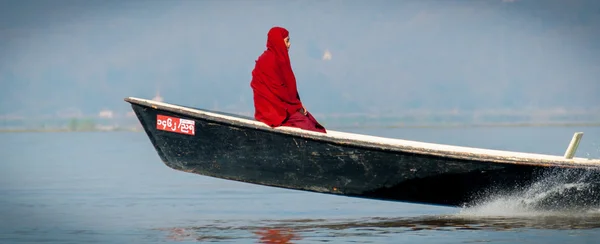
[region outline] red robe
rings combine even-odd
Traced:
[[[303,105],[299,98],[295,76],[292,70],[287,48],[284,42],[284,38],[288,37],[289,33],[286,29],[279,27],[274,27],[268,32],[267,49],[263,53],[256,61],[255,67],[252,73],[252,78],[251,85],[254,94],[255,116],[256,120],[263,122],[272,127],[281,126],[289,116],[303,109]]]

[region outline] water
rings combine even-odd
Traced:
[[[371,243],[596,243],[600,236],[600,209],[585,211],[540,212],[522,206],[522,201],[535,201],[549,192],[576,186],[561,184],[558,176],[511,195],[491,196],[476,206],[465,209],[351,198],[265,187],[210,178],[176,171],[167,167],[160,161],[145,134],[130,132],[107,133],[0,133],[0,243],[197,243],[210,242],[251,243],[266,242],[270,239],[288,240],[292,243],[348,242]],[[562,155],[574,131],[585,131],[577,156],[600,158],[600,127],[497,127],[499,128],[356,129],[352,132],[441,143]]]

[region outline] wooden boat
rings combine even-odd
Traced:
[[[161,159],[168,167],[182,171],[213,177],[268,186],[364,198],[453,206],[464,206],[486,194],[519,189],[551,174],[571,174],[567,178],[575,182],[585,176],[590,186],[583,190],[565,191],[548,200],[547,204],[555,206],[600,204],[600,160],[504,151],[436,144],[332,131],[326,134],[287,127],[272,128],[251,118],[130,97],[124,100],[130,103],[136,115]]]

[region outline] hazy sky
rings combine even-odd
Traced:
[[[274,25],[289,29],[292,43],[291,57],[301,96],[308,109],[316,113],[383,111],[400,112],[415,108],[432,109],[546,108],[551,107],[583,108],[600,107],[600,0],[481,0],[347,1],[303,0],[290,1],[214,0],[90,1],[71,0],[36,1],[0,1],[0,114],[49,114],[75,107],[86,113],[95,113],[103,107],[124,112],[130,110],[122,99],[127,96],[152,98],[158,88],[166,102],[206,108],[217,106],[223,110],[252,110],[252,94],[249,83],[254,60],[264,50],[267,31]],[[327,49],[331,54],[331,60],[321,59]]]

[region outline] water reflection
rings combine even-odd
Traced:
[[[299,219],[275,220],[266,220],[236,224],[219,221],[208,224],[183,228],[162,229],[169,232],[169,239],[183,241],[195,240],[204,241],[218,241],[236,239],[253,239],[260,243],[294,243],[293,240],[309,239],[328,239],[340,237],[358,237],[386,235],[410,232],[419,232],[430,233],[438,231],[460,231],[464,230],[477,231],[516,231],[520,229],[545,229],[556,230],[595,229],[600,228],[600,214],[589,213],[577,215],[561,215],[522,217],[487,217],[454,215],[442,216],[427,216],[412,218],[370,218],[349,220]]]
[[[265,243],[269,244],[280,243],[285,244],[292,243],[291,240],[297,240],[301,239],[293,230],[289,229],[281,229],[265,228],[255,232],[253,232],[259,236],[259,243]]]

